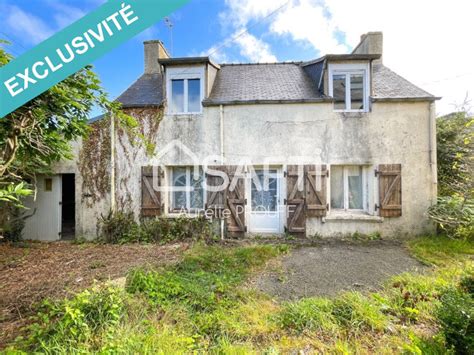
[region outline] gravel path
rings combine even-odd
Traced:
[[[386,279],[393,275],[408,271],[422,271],[425,267],[419,262],[410,256],[404,247],[398,244],[381,242],[362,245],[341,242],[313,247],[302,247],[295,249],[288,255],[283,258],[281,270],[261,274],[253,282],[255,288],[282,300],[289,300],[314,296],[333,296],[341,291],[350,290],[357,290],[361,291],[377,289]]]

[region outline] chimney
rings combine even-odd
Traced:
[[[159,59],[169,58],[170,57],[166,49],[163,44],[160,40],[152,40],[144,42],[144,74],[157,74],[161,73],[161,68],[158,62]]]
[[[352,54],[376,54],[383,55],[383,32],[369,32],[362,35],[360,42],[353,51]],[[373,61],[376,63],[382,63],[382,56],[379,60]]]

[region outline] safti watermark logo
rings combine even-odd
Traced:
[[[23,55],[15,59],[5,66],[0,68],[0,117],[4,117],[19,107],[92,62],[122,43],[138,34],[191,0],[133,0],[125,1],[109,0],[103,5],[68,27],[62,30]]]
[[[305,179],[312,179],[311,183],[317,192],[322,190],[323,167],[320,157],[320,152],[315,152],[315,156],[268,156],[262,161],[253,161],[251,157],[240,157],[238,161],[232,161],[217,155],[200,156],[179,140],[174,140],[161,149],[150,162],[152,169],[152,188],[164,194],[169,197],[170,211],[177,214],[202,213],[207,217],[215,216],[217,210],[220,217],[225,218],[234,214],[240,215],[247,212],[256,213],[262,216],[273,217],[277,218],[283,212],[295,207],[287,204],[287,197],[295,193],[304,191],[305,185]],[[292,182],[290,191],[287,185],[288,169],[290,169]],[[311,166],[312,174],[308,175],[305,166]],[[178,155],[182,164],[166,163],[176,161]],[[228,209],[229,201],[234,203],[234,210]]]

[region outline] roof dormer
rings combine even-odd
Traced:
[[[185,58],[166,58],[159,61],[160,65],[164,67],[167,109],[167,113],[175,115],[190,114],[198,114],[202,113],[202,101],[209,97],[217,72],[221,68],[207,57],[187,57]]]

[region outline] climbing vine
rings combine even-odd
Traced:
[[[90,125],[91,129],[87,137],[83,139],[81,150],[79,156],[78,168],[82,178],[82,201],[90,208],[97,202],[104,198],[110,190],[110,160],[111,156],[110,135],[110,117],[106,116]]]
[[[116,150],[116,170],[118,193],[117,202],[120,208],[124,208],[132,202],[132,193],[130,189],[130,176],[140,154],[152,155],[155,149],[155,143],[158,131],[163,115],[163,110],[154,108],[124,109],[126,115],[133,118],[133,126],[125,124],[118,124],[116,132],[117,143]],[[111,149],[110,138],[110,117],[106,117],[91,124],[90,134],[83,141],[79,157],[79,169],[82,179],[82,189],[83,193],[82,200],[89,208],[106,197],[110,190]]]
[[[130,181],[134,167],[144,156],[148,157],[154,155],[159,127],[163,117],[163,110],[160,108],[136,108],[126,110],[127,114],[135,118],[138,124],[137,129],[132,135],[121,127],[117,130],[118,146],[118,150],[120,150],[120,170],[117,174],[118,180],[118,199],[117,204],[120,208],[125,209],[130,208],[134,195],[130,187],[135,186],[139,183]]]

